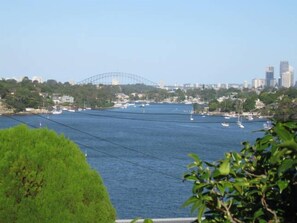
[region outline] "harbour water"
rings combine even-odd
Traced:
[[[141,106],[138,104],[129,106],[125,109],[120,108],[101,111],[95,110],[89,110],[78,112],[65,112],[60,115],[56,115],[0,116],[0,128],[5,128],[24,123],[37,128],[46,127],[64,135],[78,144],[92,168],[96,169],[100,174],[108,191],[113,204],[117,211],[118,218],[123,219],[139,217],[146,218],[191,217],[189,209],[181,208],[182,203],[191,195],[191,184],[182,181],[183,173],[187,170],[186,166],[192,161],[186,154],[193,153],[198,154],[202,160],[212,161],[222,158],[224,153],[230,151],[238,151],[242,149],[241,142],[246,141],[253,142],[257,138],[262,136],[263,132],[256,131],[263,128],[263,121],[255,119],[253,121],[243,120],[244,128],[239,128],[236,123],[237,119],[231,118],[229,127],[224,127],[220,124],[225,121],[224,117],[193,115],[193,120],[190,120],[190,113],[193,105],[175,104],[154,104]]]

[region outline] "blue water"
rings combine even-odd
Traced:
[[[255,131],[261,129],[263,124],[257,120],[252,121],[244,121],[245,129],[240,129],[235,123],[237,119],[230,119],[230,128],[223,128],[220,123],[227,120],[221,117],[193,115],[194,121],[190,121],[191,105],[171,104],[152,104],[143,108],[131,106],[126,109],[114,109],[106,111],[86,111],[71,113],[65,111],[62,115],[22,116],[14,116],[10,118],[0,115],[0,129],[16,125],[22,122],[35,127],[46,127],[63,134],[80,145],[81,150],[87,154],[87,160],[91,166],[99,172],[109,193],[111,200],[117,211],[117,215],[120,219],[140,217],[147,218],[184,217],[190,216],[190,209],[180,208],[183,203],[191,194],[191,183],[182,182],[183,173],[187,170],[186,165],[192,161],[186,154],[193,153],[198,154],[202,160],[213,161],[221,158],[226,151],[238,151],[242,149],[241,142],[246,141],[253,142],[256,138],[261,137],[264,133]]]

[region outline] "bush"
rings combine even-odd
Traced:
[[[284,123],[276,123],[271,129],[267,131],[264,137],[257,139],[254,145],[245,142],[242,151],[238,153],[234,152],[226,153],[224,159],[211,163],[201,161],[198,156],[194,154],[189,154],[195,161],[189,165],[190,171],[184,175],[185,179],[193,182],[192,196],[185,202],[184,206],[192,205],[192,211],[197,211],[197,222],[230,222],[234,223],[245,222],[283,222],[290,223],[297,222],[297,133],[297,123],[289,122]]]
[[[36,129],[32,130],[24,126],[16,127],[0,131],[0,152],[1,156],[0,163],[0,222],[80,222],[99,222],[106,223],[115,221],[115,211],[109,199],[108,194],[98,173],[90,168],[86,161],[84,156],[75,144],[62,136],[58,136],[55,132],[44,129]]]

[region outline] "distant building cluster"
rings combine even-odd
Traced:
[[[279,71],[279,75],[277,78],[275,74],[276,72],[274,66],[267,66],[265,69],[265,76],[262,78],[257,78],[253,79],[250,85],[247,80],[240,84],[236,83],[221,83],[213,84],[191,83],[179,84],[169,85],[165,85],[163,81],[159,83],[160,88],[169,90],[170,91],[174,91],[178,89],[182,89],[184,90],[196,88],[205,89],[226,89],[233,88],[238,89],[251,88],[255,89],[274,88],[282,88],[297,87],[297,81],[294,83],[294,70],[292,66],[290,66],[288,61],[280,61]],[[32,79],[33,82],[43,83],[43,78],[35,75]],[[121,83],[117,79],[113,78],[112,81],[112,85],[118,85]],[[9,78],[15,80],[19,82],[28,77],[26,76],[21,78]],[[67,98],[64,98],[61,100],[66,102],[71,103],[71,99]],[[47,82],[56,82],[56,80],[47,80]],[[72,86],[76,82],[71,81],[69,82]]]
[[[273,66],[270,66],[266,67],[265,74],[265,79],[261,79],[257,78],[252,80],[252,87],[256,89],[260,88],[269,87],[283,87],[287,88],[292,87],[295,85],[294,80],[294,70],[292,66],[290,66],[288,61],[281,61],[280,63],[279,76],[277,79],[275,76],[275,70]]]

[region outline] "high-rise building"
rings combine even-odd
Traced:
[[[274,67],[272,66],[270,66],[266,68],[265,77],[265,86],[268,87],[273,87],[275,86],[274,71]]]
[[[281,87],[284,87],[283,80],[283,78],[285,78],[286,80],[287,76],[286,74],[285,77],[282,76],[289,71],[289,62],[287,61],[281,61],[280,64],[280,74],[279,74],[280,76],[278,85]]]
[[[252,87],[256,89],[260,88],[264,88],[265,84],[265,79],[260,79],[256,78],[252,80]]]
[[[294,85],[294,68],[290,66],[289,69],[289,70],[291,73],[291,87],[295,86]]]
[[[293,87],[294,85],[294,71],[292,67],[290,66],[288,71],[283,73],[282,72],[281,84],[282,82],[281,86],[283,87],[290,88],[288,87]]]
[[[281,74],[286,72],[289,71],[289,65],[288,61],[281,61],[280,64],[280,77],[281,75]]]

